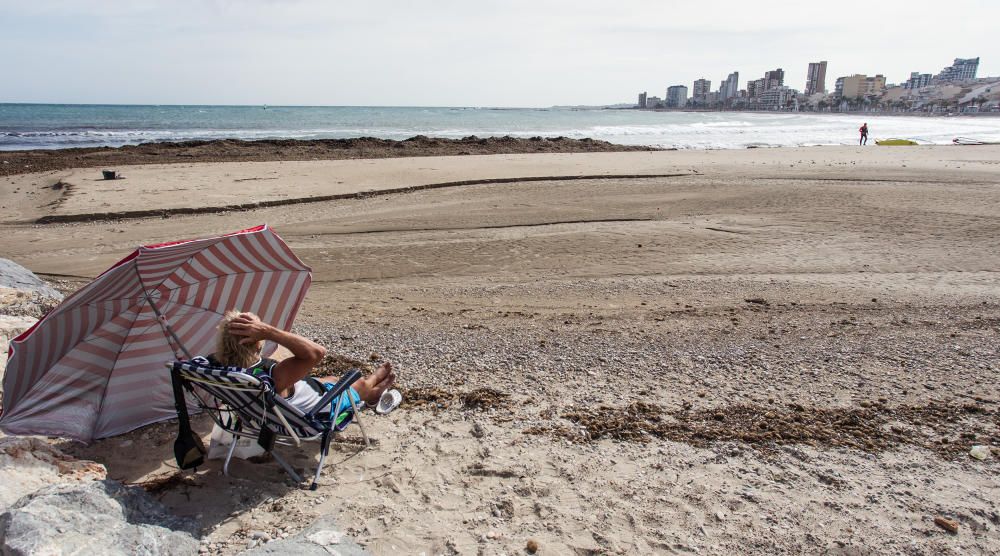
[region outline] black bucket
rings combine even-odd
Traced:
[[[102,170],[103,178],[106,180],[112,180],[117,179],[117,172],[113,170]]]

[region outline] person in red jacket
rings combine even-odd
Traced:
[[[859,145],[866,145],[868,137],[868,127],[866,121],[859,129],[860,134]]]

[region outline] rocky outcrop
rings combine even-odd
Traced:
[[[101,465],[94,462],[79,460],[65,454],[40,437],[1,437],[0,442],[0,486],[0,513],[5,512],[21,498],[46,486],[62,483],[80,483],[106,479],[106,469]]]
[[[44,488],[21,499],[0,516],[0,553],[7,555],[50,554],[129,554],[194,555],[198,553],[198,542],[190,532],[193,528],[189,523],[168,514],[163,507],[138,488],[124,486],[114,481],[105,480],[86,483],[56,485]]]
[[[27,269],[11,260],[0,258],[0,315],[31,317],[39,318],[52,307],[63,299],[63,295]]]

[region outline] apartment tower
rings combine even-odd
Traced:
[[[825,85],[825,79],[827,67],[827,60],[808,64],[807,79],[805,87],[805,94],[809,95],[826,92]]]

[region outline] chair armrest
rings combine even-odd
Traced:
[[[332,400],[341,395],[357,380],[363,375],[358,369],[351,369],[336,383],[332,389],[328,391],[306,415],[306,417],[312,419],[323,408],[330,404]]]

